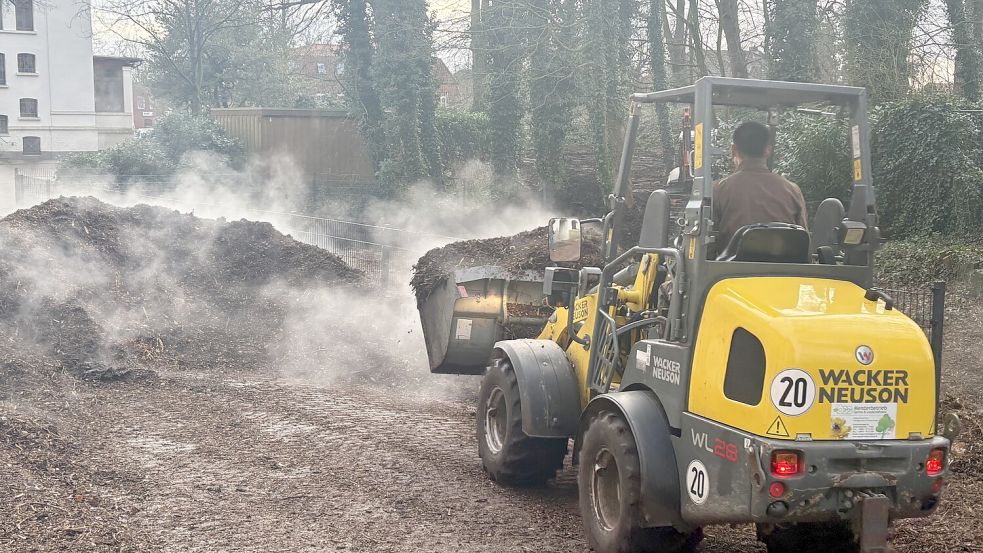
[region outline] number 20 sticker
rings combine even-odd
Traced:
[[[816,393],[815,382],[809,374],[799,369],[786,369],[779,373],[772,382],[770,390],[772,404],[782,413],[790,416],[798,416],[809,410],[815,401]]]
[[[698,505],[702,505],[707,500],[709,493],[709,476],[705,466],[700,460],[693,460],[689,465],[686,472],[686,486],[687,492],[691,500]]]

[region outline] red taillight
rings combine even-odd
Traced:
[[[781,482],[773,482],[769,487],[769,494],[774,498],[778,498],[782,497],[785,493],[786,489],[785,485]]]
[[[925,469],[928,476],[935,476],[941,473],[945,467],[945,449],[935,449],[931,451],[925,464]]]
[[[793,476],[799,473],[801,465],[800,460],[800,454],[797,452],[783,451],[777,451],[772,454],[771,465],[771,471],[774,476],[783,477]]]

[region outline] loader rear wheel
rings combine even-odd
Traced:
[[[590,545],[596,553],[688,553],[695,549],[702,537],[702,532],[681,533],[671,527],[647,528],[642,526],[644,520],[641,510],[641,468],[635,440],[627,423],[620,414],[603,410],[590,423],[583,437],[579,460],[578,479],[581,514]]]
[[[531,438],[522,431],[522,408],[515,370],[506,358],[491,366],[483,378],[476,415],[479,452],[484,468],[492,480],[504,485],[515,486],[530,486],[539,485],[554,477],[557,470],[561,468],[567,449],[567,439]]]
[[[762,535],[759,528],[760,540],[766,544],[768,553],[855,553],[859,552],[859,546],[848,523],[830,522],[828,523],[805,523],[786,526],[779,526],[766,535]]]

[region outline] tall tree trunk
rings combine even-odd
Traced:
[[[514,179],[520,155],[522,122],[525,112],[522,91],[523,68],[527,46],[525,42],[528,33],[519,24],[525,16],[524,6],[514,0],[495,0],[482,9],[482,23],[485,30],[483,43],[488,45],[488,68],[487,93],[485,107],[490,122],[489,143],[491,161],[496,174],[506,179]]]
[[[470,27],[470,43],[472,58],[472,111],[483,111],[485,107],[488,65],[487,60],[487,44],[483,43],[484,31],[482,24],[482,12],[488,0],[471,0]]]
[[[697,72],[697,77],[701,77],[708,74],[706,62],[706,52],[701,30],[700,26],[699,7],[699,0],[689,0],[689,12],[688,16],[689,24],[689,33],[691,37],[691,47],[692,57],[695,63]]]
[[[658,91],[667,89],[669,84],[666,66],[667,50],[665,40],[663,23],[665,19],[665,0],[650,0],[649,13],[647,24],[647,29],[650,52],[650,64],[654,90]],[[656,108],[656,115],[660,142],[662,149],[663,161],[666,166],[671,166],[674,153],[669,119],[668,108],[665,103],[657,103]]]
[[[746,78],[748,74],[746,55],[742,45],[738,8],[738,0],[716,0],[719,16],[719,25],[722,30],[726,40],[731,75],[740,78]]]
[[[876,102],[889,101],[906,95],[910,90],[911,67],[909,61],[912,45],[912,34],[919,17],[927,4],[927,0],[851,0],[844,13],[847,48],[847,72],[851,84],[866,87],[871,98]]]
[[[979,44],[980,36],[974,36],[973,30],[976,25],[975,16],[963,0],[945,0],[947,16],[951,27],[956,51],[955,62],[955,85],[963,97],[975,102],[980,99],[981,85],[981,53]],[[972,14],[973,20],[968,19]]]
[[[366,0],[347,0],[340,3],[339,17],[340,33],[344,40],[345,80],[347,91],[346,98],[350,104],[350,108],[358,124],[366,144],[376,172],[386,154],[382,106],[372,67],[374,51],[369,28],[368,12]]]
[[[771,61],[769,68],[769,78],[776,80],[807,82],[815,81],[816,70],[814,54],[818,23],[818,8],[816,0],[774,0],[769,3],[768,25],[766,30],[768,51],[768,57]]]
[[[556,193],[563,183],[563,149],[572,118],[572,110],[576,100],[576,85],[574,77],[574,61],[566,50],[572,43],[575,36],[576,0],[531,0],[530,37],[534,42],[530,45],[529,74],[530,133],[535,154],[537,173],[543,185],[543,204],[549,206],[555,203]]]
[[[686,0],[676,0],[671,13],[664,9],[664,29],[669,57],[673,86],[682,86],[691,83],[688,63],[686,57],[687,34],[686,11]],[[670,27],[670,17],[673,23]]]

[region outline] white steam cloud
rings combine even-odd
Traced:
[[[322,205],[311,205],[310,184],[287,157],[253,161],[242,171],[233,171],[210,154],[198,153],[185,159],[184,167],[169,183],[132,183],[122,188],[110,179],[62,175],[54,188],[60,196],[91,196],[116,206],[155,205],[205,218],[264,221],[302,241],[314,242],[313,233],[334,237],[342,226],[348,235],[319,243],[351,260],[366,260],[370,270],[378,261],[378,250],[383,246],[395,252],[389,289],[351,292],[329,283],[301,288],[280,281],[266,286],[260,296],[287,308],[274,344],[269,344],[271,368],[285,378],[328,383],[337,379],[386,382],[390,377],[417,382],[428,393],[467,384],[468,380],[430,375],[415,300],[409,286],[412,265],[425,251],[458,240],[509,235],[544,225],[550,216],[532,197],[503,206],[489,190],[502,189],[482,162],[471,162],[464,168],[470,184],[452,194],[421,182],[394,200],[370,200],[357,216],[348,197]],[[107,295],[105,302],[90,297],[89,305],[116,344],[136,339],[141,332],[162,325],[192,328],[201,323],[213,324],[223,316],[184,296],[179,285],[171,281],[163,259],[146,251],[170,235],[180,235],[175,229],[159,228],[160,236],[144,244],[136,238],[126,246],[149,261],[132,274],[145,290],[145,302],[123,306]],[[67,251],[28,260],[19,265],[19,277],[32,279],[40,295],[57,297],[64,284],[52,266],[68,267],[85,282],[76,283],[85,288],[113,287],[114,273],[106,268],[97,266],[88,252]],[[249,323],[234,320],[235,314],[226,314],[226,326]],[[203,256],[213,244],[195,244],[194,248]]]

